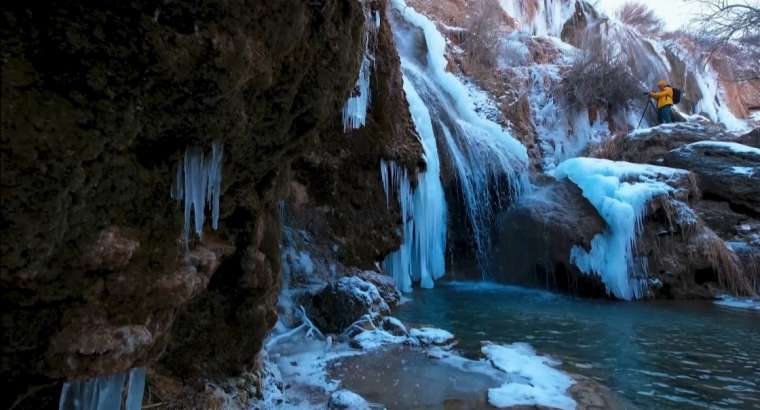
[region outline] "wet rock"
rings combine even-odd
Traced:
[[[664,165],[672,167],[686,169],[691,171],[696,175],[699,188],[706,198],[718,198],[729,203],[734,209],[753,215],[760,215],[760,149],[750,147],[740,144],[727,145],[698,142],[682,146],[667,153],[664,157]]]
[[[385,314],[389,312],[389,307],[373,284],[355,276],[341,278],[336,282],[331,283],[305,301],[304,306],[310,319],[322,331],[328,333],[340,333],[363,316],[368,315],[373,316],[379,314]]]
[[[733,135],[728,133],[719,126],[706,122],[695,121],[669,124],[634,131],[622,137],[618,137],[607,143],[605,148],[600,154],[603,158],[639,163],[648,163],[658,165],[663,165],[665,155],[670,151],[684,145],[705,140],[723,141],[736,139]]]
[[[750,146],[757,148],[760,148],[760,128],[755,128],[754,130],[742,136],[735,140],[735,142]]]
[[[86,269],[93,270],[101,269],[114,271],[126,267],[129,263],[139,245],[139,241],[127,235],[117,226],[110,226],[100,232],[96,241],[85,251],[83,263]]]
[[[515,206],[497,217],[498,233],[494,241],[493,257],[497,267],[493,270],[494,279],[503,282],[524,284],[530,286],[542,287],[589,296],[603,296],[606,292],[598,278],[583,274],[570,260],[570,253],[573,246],[578,245],[588,249],[594,236],[604,231],[606,225],[593,206],[585,199],[577,186],[566,180],[551,183],[522,198]]]

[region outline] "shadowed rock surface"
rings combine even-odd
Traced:
[[[289,179],[289,163],[303,153],[319,132],[340,121],[340,110],[356,79],[362,51],[363,16],[359,2],[345,0],[322,4],[288,0],[275,2],[241,2],[158,5],[148,2],[86,4],[81,2],[12,4],[2,11],[2,230],[2,376],[10,393],[1,400],[5,408],[23,397],[16,408],[41,408],[54,403],[62,379],[90,377],[153,364],[166,349],[164,369],[189,377],[236,373],[253,364],[264,336],[276,319],[275,302],[279,287],[279,223],[276,203]],[[214,140],[224,144],[219,232],[192,239],[187,254],[181,250],[182,209],[168,197],[176,166],[188,147],[208,149]],[[47,396],[34,389],[40,385],[53,386]]]

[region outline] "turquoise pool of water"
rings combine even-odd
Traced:
[[[588,376],[602,383],[642,409],[684,409],[689,408],[760,409],[760,312],[724,307],[705,301],[668,301],[622,302],[580,299],[541,291],[495,284],[454,282],[437,284],[435,289],[414,291],[410,296],[413,300],[398,307],[393,314],[405,321],[447,329],[455,334],[459,342],[457,348],[469,357],[479,357],[481,340],[501,343],[528,342],[539,352],[559,359],[563,370]]]

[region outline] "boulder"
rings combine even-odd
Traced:
[[[735,140],[735,142],[750,146],[757,148],[760,148],[760,128],[755,128],[754,130],[742,136]]]
[[[624,136],[616,138],[606,143],[600,155],[608,159],[640,163],[646,163],[662,165],[664,156],[670,151],[683,145],[705,140],[731,140],[736,138],[715,124],[701,121],[693,121],[661,125],[654,127],[636,130]]]
[[[304,306],[310,319],[321,330],[326,333],[340,333],[363,316],[368,314],[372,316],[389,313],[390,309],[378,290],[373,284],[361,278],[354,276],[349,276],[330,283],[315,294],[305,296]]]
[[[706,198],[717,198],[730,204],[733,209],[754,215],[760,215],[760,149],[741,144],[728,142],[701,141],[682,146],[667,153],[664,157],[664,163],[668,166],[690,170],[696,175],[699,188]]]
[[[392,277],[372,271],[365,271],[358,274],[357,276],[373,284],[377,289],[382,297],[390,307],[396,306],[400,301],[402,296],[399,290],[396,288],[395,283]]]
[[[604,287],[598,279],[584,274],[570,261],[570,253],[573,245],[581,245],[588,250],[592,239],[595,235],[604,231],[606,225],[595,209],[582,194],[579,188],[567,179],[551,183],[536,190],[523,198],[513,207],[497,217],[498,232],[494,240],[493,259],[496,265],[492,273],[496,281],[542,287],[589,296],[603,296],[605,292]]]

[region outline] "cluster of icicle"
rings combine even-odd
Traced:
[[[126,383],[127,390],[125,406],[125,410],[141,410],[145,383],[145,370],[141,368],[133,368],[126,372],[79,381],[70,381],[65,383],[62,390],[59,403],[59,410],[120,410],[122,406],[123,391]]]
[[[196,147],[187,148],[183,159],[178,163],[176,171],[176,178],[171,190],[171,197],[184,205],[184,221],[183,236],[185,243],[189,242],[191,225],[191,213],[195,233],[201,238],[205,222],[205,213],[207,204],[211,207],[212,225],[213,230],[218,229],[219,210],[221,189],[223,147],[221,143],[213,142],[210,156],[205,156],[203,149]]]
[[[434,161],[433,167],[418,175],[418,186],[413,190],[406,170],[394,162],[381,160],[381,177],[386,196],[386,204],[390,208],[392,195],[396,196],[401,209],[403,225],[403,238],[400,248],[386,257],[384,264],[385,271],[392,275],[398,289],[407,292],[411,291],[413,282],[419,282],[420,287],[432,289],[435,280],[441,277],[445,272],[445,261],[444,257],[446,236],[446,203],[439,177],[438,159],[428,155],[429,164]]]
[[[662,181],[684,175],[688,171],[645,164],[639,164],[593,158],[574,158],[563,162],[555,170],[555,177],[569,179],[580,188],[583,194],[596,209],[605,221],[607,226],[606,230],[592,238],[590,252],[579,246],[574,246],[571,251],[571,259],[583,273],[599,275],[609,294],[624,300],[637,299],[643,297],[646,290],[647,264],[645,258],[636,258],[634,252],[637,237],[642,228],[642,223],[649,201],[659,195],[664,195],[674,191],[671,186]]]
[[[394,36],[399,54],[407,99],[410,100],[410,89],[414,90],[417,103],[409,102],[411,112],[419,103],[428,114],[426,120],[428,124],[419,124],[413,114],[413,119],[420,135],[425,138],[419,127],[429,129],[434,146],[436,135],[432,135],[434,130],[451,163],[465,204],[478,260],[485,277],[490,244],[490,227],[494,218],[493,210],[506,205],[506,199],[513,199],[530,187],[527,177],[528,156],[525,147],[498,124],[483,117],[476,110],[470,91],[459,78],[447,70],[446,41],[432,21],[409,6],[402,0],[393,0],[392,5],[395,13],[390,15]],[[427,50],[426,54],[420,55],[419,50]]]
[[[379,29],[381,21],[381,16],[377,10],[370,11],[369,1],[364,0],[362,4],[364,12],[365,21],[364,28],[364,50],[358,78],[352,95],[346,101],[342,110],[342,119],[344,131],[361,128],[365,125],[369,106],[371,99],[371,75],[374,64],[374,55],[377,33]]]

